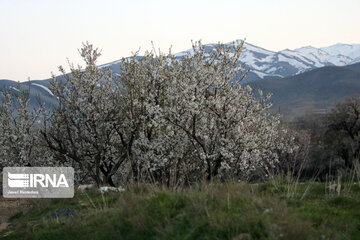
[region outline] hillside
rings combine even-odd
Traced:
[[[32,109],[37,108],[39,105],[39,100],[41,101],[40,102],[45,104],[45,108],[50,109],[58,104],[57,101],[50,90],[49,91],[50,83],[49,85],[50,80],[45,80],[35,81],[37,80],[32,81],[19,83],[15,81],[2,79],[1,81],[0,79],[0,88],[3,89],[7,89],[15,94],[20,92],[22,90],[28,90],[30,91],[30,95],[29,108]],[[1,101],[3,97],[0,93],[0,101]]]
[[[258,46],[253,45],[249,43],[245,43],[243,49],[241,60],[251,72],[248,78],[245,79],[245,82],[250,82],[258,79],[262,79],[272,77],[286,77],[302,73],[314,69],[327,66],[343,66],[358,62],[360,59],[360,44],[336,44],[328,47],[318,48],[307,46],[299,48],[293,50],[287,49],[279,51],[271,51]],[[214,52],[218,44],[206,44],[204,46],[206,53]],[[192,50],[188,50],[174,55],[180,57],[188,53],[192,54]],[[240,42],[228,42],[225,45],[231,46],[236,45]]]
[[[312,108],[316,111],[325,112],[331,107],[333,103],[349,97],[358,95],[360,92],[360,63],[356,63],[360,60],[360,44],[336,44],[328,47],[320,48],[316,48],[308,46],[292,50],[287,49],[277,52],[267,50],[245,42],[241,60],[250,71],[247,77],[243,80],[243,84],[249,84],[264,91],[273,93],[273,110],[282,112],[286,117],[291,116],[302,115],[308,109]],[[25,89],[30,89],[30,108],[38,107],[38,98],[45,103],[45,107],[49,109],[57,105],[57,101],[53,96],[50,90],[50,79],[19,83],[11,80],[0,80],[0,87],[9,89],[14,92],[19,92],[18,88]],[[100,65],[99,68],[106,67],[111,68],[114,74],[118,74],[120,70],[121,59],[106,64]],[[215,51],[217,44],[205,44],[204,48],[207,54],[211,52]],[[188,50],[174,55],[179,59],[186,54],[192,54],[192,50]],[[225,44],[230,46],[236,44],[236,41]],[[58,77],[59,82],[63,80],[63,77]],[[355,63],[351,65],[346,64]]]
[[[273,93],[273,110],[279,111],[287,116],[297,115],[301,115],[309,109],[314,109],[315,111],[326,112],[332,107],[334,103],[349,97],[360,96],[360,63],[341,67],[334,66],[326,67],[317,69],[297,75],[285,78],[264,79],[251,83],[254,88]]]

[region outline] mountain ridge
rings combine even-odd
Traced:
[[[339,43],[325,47],[317,48],[309,45],[297,48],[292,50],[287,48],[279,51],[273,51],[245,42],[242,54],[240,61],[246,65],[251,74],[244,82],[249,82],[260,79],[272,77],[286,77],[298,74],[321,67],[328,66],[343,66],[360,62],[360,44],[349,44]],[[99,67],[111,67],[115,74],[120,72],[119,64],[121,64],[121,60],[122,59],[99,65]],[[207,53],[214,51],[216,47],[219,43],[210,43],[203,45]],[[192,49],[188,49],[174,54],[176,57],[180,58],[184,55],[192,52]],[[241,42],[241,39],[223,44],[231,47]],[[44,80],[48,81],[51,79],[46,79]]]
[[[300,74],[283,78],[262,79],[257,81],[251,82],[250,85],[255,89],[260,89],[267,93],[272,93],[272,97],[271,99],[273,103],[272,110],[281,113],[286,116],[302,116],[308,111],[312,111],[324,113],[329,112],[332,107],[337,103],[351,97],[360,97],[360,63],[350,65],[342,66],[328,66],[311,70]]]
[[[303,114],[306,107],[313,107],[317,109],[324,109],[328,110],[333,103],[354,95],[360,95],[360,57],[353,58],[343,55],[336,55],[343,47],[346,55],[356,56],[360,51],[360,44],[337,44],[324,48],[333,53],[330,54],[321,48],[317,48],[310,46],[303,47],[292,50],[286,49],[276,52],[264,49],[251,44],[245,43],[243,54],[241,61],[245,63],[250,71],[247,77],[243,80],[242,84],[249,84],[266,92],[272,92],[274,104],[273,109],[281,108],[285,114],[296,115]],[[30,107],[35,107],[38,105],[37,96],[45,103],[45,107],[50,108],[57,105],[57,100],[53,97],[49,88],[51,79],[39,80],[18,83],[14,81],[6,79],[0,79],[0,88],[7,88],[15,92],[21,90],[17,88],[30,89]],[[120,73],[120,68],[121,60],[117,60],[106,64],[99,65],[99,67],[110,67],[114,74]],[[214,51],[217,44],[206,44],[204,47],[206,52]],[[191,51],[183,51],[174,55],[180,59],[184,54],[191,54]],[[56,78],[60,81],[64,79],[61,75]],[[236,42],[231,42],[226,45],[237,44]]]
[[[340,43],[326,47],[318,48],[311,46],[306,46],[294,49],[295,50],[287,49],[277,51],[273,51],[245,42],[243,52],[240,60],[245,63],[250,71],[257,76],[246,80],[247,82],[270,77],[286,77],[298,74],[321,67],[328,66],[343,66],[360,62],[360,44],[340,44]],[[217,44],[205,44],[204,47],[206,52],[214,51]],[[180,52],[174,55],[180,57],[183,56],[182,55],[193,52],[190,50]],[[233,46],[241,42],[239,40],[224,44],[228,46]],[[344,52],[344,55],[339,53]]]

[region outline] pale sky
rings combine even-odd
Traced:
[[[191,40],[200,40],[204,43],[228,42],[246,38],[247,42],[267,49],[276,51],[288,48],[292,49],[308,45],[322,47],[338,43],[360,43],[360,0],[217,0],[83,0],[0,0],[0,79],[9,79],[18,81],[37,80],[49,78],[52,72],[56,73],[59,65],[67,66],[67,57],[71,62],[83,64],[77,51],[83,41],[88,41],[102,49],[102,55],[98,63],[101,64],[117,60],[130,55],[141,47],[141,52],[151,49],[151,41],[165,53],[171,45],[174,53],[191,48]]]

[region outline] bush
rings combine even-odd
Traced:
[[[240,82],[246,74],[239,59],[241,55],[243,42],[239,42],[230,47],[220,44],[211,52],[206,52],[202,44],[198,42],[193,45],[192,52],[179,59],[172,54],[149,52],[140,58],[137,54],[121,61],[121,73],[116,78],[108,67],[98,68],[96,62],[101,53],[89,43],[84,44],[80,52],[86,64],[85,68],[70,66],[70,74],[66,74],[64,68],[59,67],[66,81],[58,81],[54,75],[51,89],[60,105],[47,117],[41,130],[44,141],[58,163],[74,166],[78,171],[80,180],[92,179],[97,185],[107,184],[116,185],[115,177],[123,181],[144,181],[164,184],[174,187],[206,179],[210,181],[215,178],[223,179],[233,177],[248,180],[254,172],[266,171],[278,165],[280,156],[293,153],[296,148],[293,137],[289,136],[280,125],[279,116],[268,113],[270,95],[264,96],[261,91],[255,92],[248,86],[241,86]]]

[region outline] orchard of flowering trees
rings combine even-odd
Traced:
[[[77,180],[81,182],[93,181],[98,185],[106,184],[115,185],[128,182],[139,181],[163,184],[173,187],[204,180],[224,179],[233,178],[247,180],[255,173],[261,172],[264,176],[298,152],[299,142],[280,125],[279,116],[268,113],[270,95],[264,96],[261,91],[254,91],[248,86],[243,86],[239,83],[246,73],[242,68],[240,60],[243,42],[236,43],[232,48],[219,44],[215,51],[207,54],[201,42],[193,43],[193,51],[179,60],[172,53],[148,52],[140,58],[136,53],[131,58],[121,59],[121,73],[115,76],[109,68],[97,68],[96,62],[101,53],[90,44],[86,43],[79,52],[86,63],[85,68],[70,65],[70,75],[60,66],[60,70],[66,81],[58,81],[54,75],[51,90],[59,104],[52,112],[45,112],[41,106],[34,111],[28,111],[27,106],[28,95],[22,95],[19,99],[20,105],[11,107],[11,96],[7,92],[1,108],[0,145],[0,164],[8,166],[30,164],[34,166],[47,166],[51,165],[72,166],[76,169]],[[42,148],[36,159],[33,154],[35,148]],[[41,124],[35,125],[35,120],[41,120]],[[286,160],[280,156],[287,156]]]

